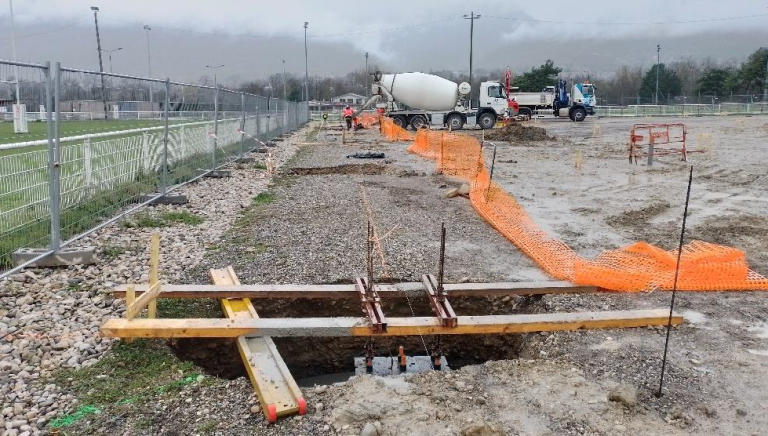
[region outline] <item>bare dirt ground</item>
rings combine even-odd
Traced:
[[[310,414],[267,426],[260,414],[248,411],[255,400],[248,378],[205,384],[195,383],[110,426],[131,434],[398,435],[606,435],[639,434],[763,435],[768,427],[768,296],[764,293],[679,293],[676,310],[685,316],[686,324],[672,331],[664,395],[656,399],[665,332],[663,328],[567,332],[458,339],[441,345],[455,370],[387,377],[357,376],[344,383],[305,389]],[[387,275],[391,281],[417,280],[423,273],[436,272],[440,222],[448,227],[447,281],[507,281],[548,279],[535,264],[477,216],[465,198],[443,198],[459,182],[435,174],[434,163],[405,152],[406,144],[383,141],[375,130],[357,134],[347,146],[331,131],[320,131],[315,144],[302,147],[270,188],[270,195],[249,208],[198,269],[188,271],[187,282],[208,283],[207,269],[232,264],[242,283],[340,283],[365,274],[364,249],[366,222],[372,219],[381,235],[390,232],[384,243],[385,268],[377,260],[377,276]],[[708,148],[706,153],[690,155],[694,178],[687,236],[745,249],[752,268],[768,274],[768,223],[765,212],[767,176],[760,158],[768,132],[768,117],[667,119],[590,119],[583,123],[555,120],[538,122],[554,140],[499,142],[494,178],[517,198],[540,226],[565,241],[585,257],[643,239],[671,250],[679,237],[688,166],[671,156],[660,158],[652,169],[627,162],[628,131],[634,122],[685,122],[689,128],[689,148]],[[457,314],[554,312],[669,307],[669,292],[546,296],[540,299],[491,298],[455,302]],[[275,341],[296,378],[350,369],[352,357],[361,356],[363,341]],[[355,302],[257,302],[261,316],[358,315]],[[405,343],[409,354],[422,354],[435,343],[417,339],[377,343],[377,354],[386,357],[397,343]],[[387,302],[386,313],[405,315],[430,311],[424,301]],[[239,361],[230,344],[211,346],[208,356],[190,357],[210,372],[217,370],[203,364],[213,353]],[[385,159],[356,159],[347,156],[360,151],[385,152]]]

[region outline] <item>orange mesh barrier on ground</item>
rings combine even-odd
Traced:
[[[365,128],[369,128],[380,121],[381,116],[376,110],[371,112],[362,112],[359,117],[360,117],[360,122]]]
[[[381,131],[384,136],[391,141],[410,141],[414,140],[414,135],[403,128],[399,126],[395,125],[391,118],[386,117],[382,117],[380,121]]]
[[[558,279],[567,280],[580,285],[590,285],[617,291],[636,291],[662,289],[672,290],[677,259],[677,250],[667,251],[643,242],[639,242],[619,249],[606,251],[593,260],[582,258],[563,242],[540,229],[518,202],[490,178],[479,141],[469,136],[438,131],[420,130],[408,151],[436,160],[439,172],[461,178],[470,183],[470,202],[478,214],[535,261],[548,273]],[[694,240],[683,248],[677,289],[691,291],[768,290],[768,279],[749,269],[743,252],[734,248]],[[388,119],[382,118],[382,130],[387,137],[400,137],[401,133]]]

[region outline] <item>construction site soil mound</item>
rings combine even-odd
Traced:
[[[495,129],[486,135],[486,139],[504,141],[518,143],[536,142],[554,140],[554,137],[547,135],[547,131],[541,127],[525,125],[517,123],[511,123],[499,129]]]

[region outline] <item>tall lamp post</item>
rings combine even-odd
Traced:
[[[103,50],[108,53],[109,57],[110,74],[111,73],[113,72],[112,63],[112,53],[116,51],[119,51],[123,49],[122,47],[120,47],[110,50]]]
[[[13,61],[16,62],[17,60],[17,55],[15,35],[15,29],[12,0],[9,0],[10,15],[11,25],[11,31],[12,47]],[[16,105],[20,104],[19,66],[17,65],[15,68],[15,91]]]
[[[369,54],[367,51],[365,54],[365,73],[366,71],[365,80],[365,90],[366,88],[365,96],[369,98],[369,87],[368,83],[369,77],[369,71],[368,64]]]
[[[303,26],[304,30],[305,66],[305,96],[308,106],[309,104],[309,89],[308,84],[309,86],[308,77],[308,60],[307,37],[307,30],[309,23],[305,21]]]
[[[471,87],[471,94],[475,90],[472,82],[473,52],[473,38],[474,20],[482,18],[480,14],[476,15],[473,11],[468,15],[464,14],[462,18],[470,20],[470,46],[469,69],[469,83]],[[470,99],[471,102],[471,96]]]
[[[149,32],[153,29],[148,25],[144,25],[143,27],[146,32],[147,48],[148,69],[150,78],[152,77],[151,62],[150,41],[149,36]],[[152,83],[150,80],[149,85],[149,100],[153,107],[153,95]],[[152,106],[152,111],[154,109]]]
[[[102,51],[100,42],[100,38],[97,15],[99,11],[98,7],[93,6],[89,8],[93,11],[94,15],[96,33],[97,43],[97,47],[99,63],[99,68],[101,79],[101,89],[103,105],[104,113],[104,119],[107,120],[108,118],[108,112],[107,105],[105,88],[105,84],[102,55]]]
[[[284,101],[288,102],[287,101],[287,97],[286,84],[287,79],[286,74],[285,61],[286,60],[282,59],[283,69],[283,93]]]
[[[656,75],[656,80],[655,101],[655,105],[658,105],[659,85],[659,81],[660,59],[660,46],[661,45],[657,44],[657,54]]]

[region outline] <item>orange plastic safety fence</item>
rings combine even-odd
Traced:
[[[420,130],[408,150],[424,157],[436,160],[439,172],[464,179],[470,183],[470,202],[478,214],[535,261],[548,273],[556,278],[582,285],[591,285],[614,291],[637,291],[673,288],[678,250],[666,251],[642,241],[619,249],[606,251],[592,260],[582,258],[563,242],[540,229],[518,202],[490,178],[479,141],[469,136],[438,131]],[[768,279],[749,269],[743,251],[730,247],[694,240],[683,247],[677,289],[692,291],[755,290],[768,290]],[[391,136],[400,135],[395,128],[388,127]],[[382,118],[383,129],[387,120]]]
[[[402,127],[396,125],[391,118],[386,117],[382,117],[380,122],[381,128],[381,132],[385,137],[391,141],[409,141],[414,140],[414,135]]]
[[[375,111],[371,112],[362,112],[359,116],[360,122],[365,128],[369,128],[374,125],[380,121],[381,116],[378,112]]]

